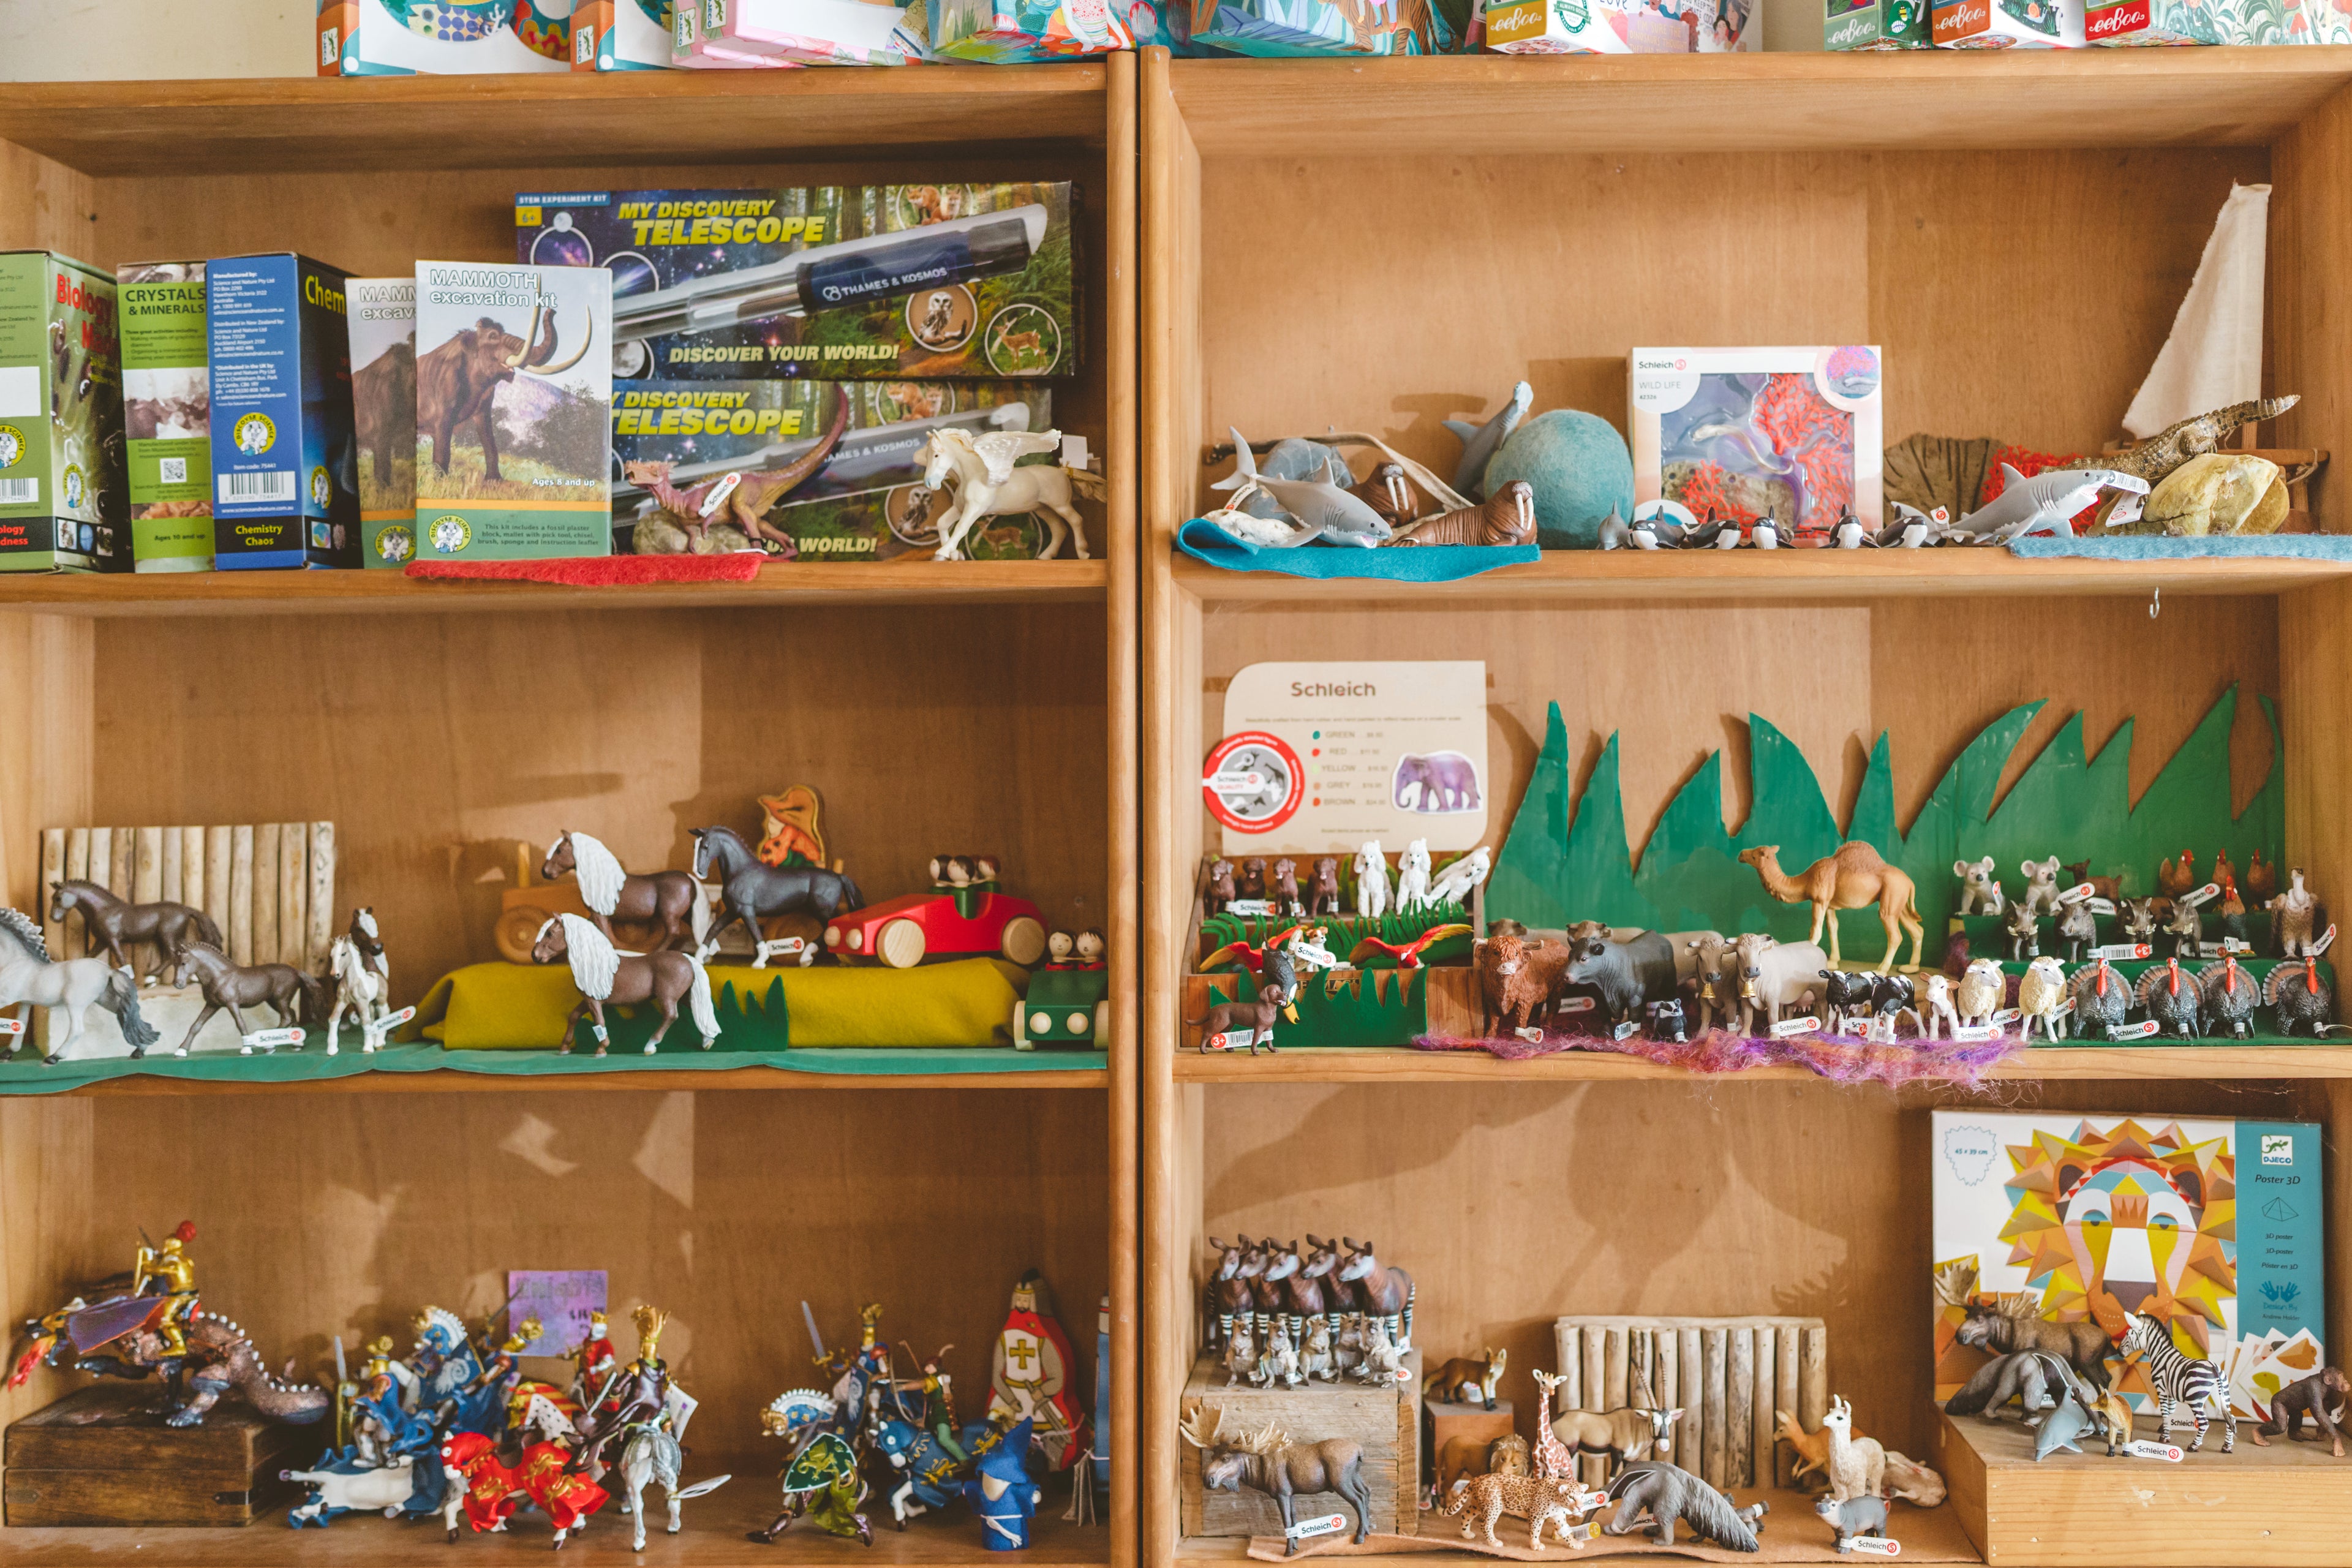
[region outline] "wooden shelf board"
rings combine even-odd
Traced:
[[[793,604],[797,605],[1099,602],[1108,594],[1108,566],[1105,560],[939,563],[928,560],[885,563],[769,563],[751,583],[680,584],[581,588],[527,583],[412,579],[391,571],[255,571],[107,575],[34,574],[0,574],[0,608],[88,616],[550,610],[588,608],[626,609]]]
[[[1357,60],[1174,60],[1171,73],[1175,101],[1202,157],[1363,156],[1494,155],[1528,153],[1783,151],[1963,150],[2269,144],[2352,81],[2352,47],[2273,48],[1648,56],[1398,58]]]
[[[726,1471],[734,1477],[715,1494],[684,1504],[684,1530],[675,1537],[660,1531],[663,1517],[656,1501],[644,1552],[630,1552],[630,1524],[611,1501],[554,1557],[545,1516],[527,1510],[501,1532],[477,1536],[465,1529],[453,1547],[436,1521],[387,1521],[372,1514],[352,1512],[320,1529],[289,1530],[279,1513],[243,1529],[0,1529],[0,1559],[14,1568],[101,1563],[198,1568],[445,1568],[460,1555],[467,1564],[560,1563],[569,1568],[627,1564],[634,1568],[946,1568],[1005,1562],[982,1546],[977,1523],[962,1507],[914,1520],[903,1532],[891,1528],[887,1505],[877,1494],[864,1509],[875,1532],[872,1548],[826,1535],[803,1518],[772,1546],[748,1542],[745,1532],[769,1524],[779,1508],[774,1453],[750,1453],[721,1459],[689,1457],[687,1481]],[[1068,1502],[1068,1479],[1046,1477],[1030,1547],[1017,1561],[1066,1567],[1110,1563],[1108,1529],[1066,1524],[1059,1516]]]
[[[1388,1047],[1300,1049],[1251,1058],[1246,1054],[1180,1051],[1173,1061],[1175,1081],[1207,1084],[1684,1080],[1722,1084],[1753,1082],[1827,1082],[1801,1067],[1775,1067],[1707,1077],[1614,1053],[1570,1051],[1515,1062],[1470,1052],[1439,1052]],[[1991,1078],[2011,1081],[2075,1080],[2271,1079],[2352,1078],[2352,1046],[2237,1045],[2042,1047],[1994,1069]]]
[[[634,162],[775,163],[815,153],[908,151],[1055,142],[1099,147],[1105,140],[1108,68],[1094,63],[1021,67],[957,66],[854,70],[644,72],[12,84],[0,98],[0,137],[93,176],[616,165]]]
[[[1869,601],[1897,597],[2034,595],[2262,595],[2352,578],[2352,563],[2304,559],[2212,559],[2188,561],[2021,559],[1998,549],[1927,551],[1548,552],[1539,561],[1501,567],[1468,579],[1436,584],[1292,577],[1279,573],[1234,573],[1180,553],[1172,563],[1178,587],[1208,602],[1391,603],[1474,600],[1486,605],[1512,600],[1576,602],[1801,600]]]

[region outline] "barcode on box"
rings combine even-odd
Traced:
[[[37,503],[39,498],[39,479],[34,477],[10,479],[0,479],[0,505],[20,505]]]
[[[185,483],[187,477],[185,457],[159,458],[159,482],[168,484]]]
[[[290,472],[272,471],[253,473],[230,473],[218,476],[219,501],[226,502],[293,501],[297,494],[297,476]]]

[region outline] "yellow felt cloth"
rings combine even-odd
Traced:
[[[1010,1045],[1011,1013],[1026,985],[1026,972],[1001,959],[977,958],[902,970],[871,967],[782,965],[763,970],[717,964],[709,969],[721,1028],[719,1049],[898,1047],[934,1048]],[[446,975],[433,986],[398,1037],[436,1040],[448,1048],[553,1048],[562,1041],[564,1018],[580,997],[566,966],[490,963],[467,966]],[[767,1017],[764,1004],[781,982],[788,1024]],[[692,1044],[690,1015],[683,1008],[667,1046]]]

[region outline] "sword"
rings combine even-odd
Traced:
[[[805,1324],[815,1353],[814,1358],[815,1363],[821,1366],[829,1362],[829,1353],[826,1350],[812,1310],[804,1299],[801,1304]]]

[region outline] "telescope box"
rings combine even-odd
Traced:
[[[614,279],[614,373],[621,383],[647,379],[945,380],[1072,375],[1081,364],[1073,233],[1079,188],[1068,183],[1016,182],[725,190],[527,193],[515,198],[519,261],[541,267],[608,268]]]
[[[684,553],[688,526],[699,522],[704,552],[763,542],[738,537],[743,504],[754,506],[768,529],[787,535],[803,561],[872,561],[934,552],[949,498],[923,485],[929,437],[942,426],[981,433],[1051,429],[1051,392],[1041,384],[777,380],[624,382],[614,391],[613,437],[616,477],[612,524],[617,552]],[[1032,559],[1047,538],[1036,517],[1013,514],[982,520],[964,541],[964,552],[975,559]],[[796,468],[805,476],[779,491]],[[770,535],[765,547],[782,551],[782,542]]]

